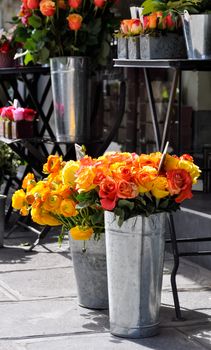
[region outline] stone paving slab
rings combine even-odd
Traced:
[[[207,348],[211,348],[211,324],[207,324],[201,325],[199,324],[195,326],[179,328],[180,331],[191,339],[198,342],[199,343]]]
[[[75,296],[76,294],[76,289],[74,276],[74,272],[72,267],[66,267],[62,268],[46,269],[39,270],[21,271],[7,272],[0,275],[0,287],[2,282],[5,288],[11,289],[17,292],[18,294],[17,300],[37,299],[42,298],[62,297]]]
[[[93,331],[97,332],[108,331],[109,327],[108,316],[105,311],[100,312],[83,308],[78,306],[76,298],[70,298],[68,299],[50,299],[31,301],[12,302],[8,303],[6,302],[0,303],[0,317],[1,321],[0,332],[0,340],[3,338],[10,339],[31,336],[62,335],[80,332],[86,332]]]
[[[186,337],[179,331],[171,329],[162,329],[160,335],[151,338],[139,339],[125,339],[113,336],[109,332],[93,334],[76,334],[62,337],[27,339],[16,341],[14,341],[12,345],[7,342],[0,342],[0,350],[48,350],[88,350],[146,350],[153,349],[162,350],[166,349],[177,350],[187,350],[187,348],[194,350],[200,350],[204,349],[200,344]]]
[[[48,267],[67,267],[72,266],[72,262],[69,250],[69,243],[65,242],[60,249],[57,242],[50,244],[46,244],[45,247],[40,245],[34,248],[35,249],[31,252],[26,251],[27,247],[21,246],[13,246],[5,245],[5,247],[0,249],[0,272],[7,271],[21,270],[40,269]]]

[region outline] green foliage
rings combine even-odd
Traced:
[[[4,176],[15,176],[17,171],[18,166],[21,164],[21,161],[17,154],[12,151],[9,146],[2,142],[0,142],[0,186],[1,186],[4,180]]]
[[[153,214],[160,213],[164,211],[166,212],[170,212],[178,210],[180,206],[179,203],[175,203],[175,198],[172,196],[166,197],[162,199],[157,199],[148,192],[138,196],[134,199],[120,200],[118,201],[115,209],[114,210],[115,215],[118,217],[118,223],[120,227],[125,220],[140,215],[149,216]]]
[[[157,0],[146,0],[141,4],[144,8],[143,13],[145,15],[147,15],[153,12],[162,11],[174,10],[180,13],[183,13],[186,9],[189,13],[193,14],[207,12],[205,11],[211,10],[211,4],[210,0]]]
[[[17,16],[13,18],[13,23],[17,25],[14,35],[15,41],[22,44],[24,59],[24,64],[33,63],[48,63],[50,57],[67,56],[86,56],[91,57],[95,64],[95,68],[99,65],[106,65],[110,50],[110,44],[112,36],[115,30],[119,28],[120,19],[116,18],[111,8],[114,4],[108,0],[104,8],[96,10],[92,0],[83,1],[83,6],[74,11],[68,7],[66,11],[58,7],[54,16],[47,17],[43,15],[39,9],[32,10],[24,22],[22,17]],[[79,14],[83,17],[82,26],[78,31],[70,30],[68,26],[67,17],[70,13],[75,13]]]

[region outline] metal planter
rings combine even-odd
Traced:
[[[128,59],[128,39],[125,37],[119,37],[117,40],[117,55],[118,59]]]
[[[188,59],[211,59],[211,14],[195,14],[193,15],[187,15],[183,16],[183,27],[184,33],[187,49]]]
[[[110,327],[111,333],[120,337],[133,338],[149,337],[157,334],[159,330],[159,315],[161,295],[162,280],[164,253],[164,240],[166,217],[165,213],[153,215],[147,218],[143,216],[138,216],[125,221],[121,227],[119,227],[113,213],[109,212],[105,212],[106,243],[109,301]]]
[[[141,59],[145,60],[152,59],[167,59],[186,58],[187,55],[186,50],[185,40],[183,36],[173,33],[167,33],[164,35],[153,36],[147,34],[140,37],[140,53]]]
[[[86,57],[58,57],[50,59],[52,90],[54,106],[54,111],[56,134],[57,141],[66,142],[75,142],[82,143],[90,140],[90,99],[89,92],[90,94],[89,83],[89,59]]]
[[[73,240],[70,235],[70,247],[72,259],[78,294],[78,301],[79,305],[86,308],[95,309],[108,309],[108,296],[107,275],[106,256],[105,235],[102,235],[101,239],[98,242],[93,239],[87,240],[85,246],[87,247],[83,253],[83,248],[84,242],[82,241]]]

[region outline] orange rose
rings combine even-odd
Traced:
[[[148,16],[149,24],[149,28],[152,29],[156,29],[157,27],[157,14],[155,13],[153,13]]]
[[[43,167],[43,172],[46,173],[58,173],[62,165],[62,158],[57,155],[50,155],[47,160],[47,162]]]
[[[192,180],[190,175],[186,170],[182,169],[175,169],[167,172],[167,174],[168,188],[171,195],[175,195],[179,194],[179,196],[174,200],[178,203],[182,202],[183,200],[188,198],[192,198],[192,194],[191,190],[192,186]]]
[[[41,13],[45,16],[53,16],[55,14],[56,10],[56,6],[54,1],[48,0],[42,0],[40,3],[40,9]]]
[[[128,182],[124,180],[122,180],[118,182],[117,189],[117,196],[120,198],[135,198],[138,194],[139,193],[138,188],[133,182]]]
[[[100,186],[99,195],[101,199],[100,201],[103,208],[103,209],[108,210],[112,210],[115,206],[117,198],[117,185],[114,179],[108,176],[101,182]]]
[[[76,9],[80,7],[82,3],[82,0],[68,0],[68,2],[69,6],[73,8],[74,9]]]
[[[74,30],[76,31],[80,29],[81,28],[83,17],[78,14],[70,14],[67,18],[69,28],[71,29],[69,30]]]
[[[150,166],[144,166],[140,171],[136,173],[135,178],[136,183],[139,188],[139,192],[143,193],[147,192],[151,190],[153,185],[153,182],[157,176],[157,170],[154,168]]]

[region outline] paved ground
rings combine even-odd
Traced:
[[[5,242],[5,247],[0,250],[0,350],[100,350],[111,349],[130,350],[142,349],[171,350],[181,350],[185,349],[198,350],[211,348],[211,272],[191,263],[181,261],[178,280],[179,295],[185,321],[175,321],[175,317],[170,282],[170,274],[172,263],[171,256],[167,253],[165,265],[162,296],[160,335],[150,338],[134,340],[118,338],[110,335],[108,313],[104,311],[100,312],[82,308],[77,305],[77,296],[69,247],[67,239],[63,244],[62,248],[58,248],[57,239],[51,232],[43,244],[36,247],[33,252],[26,252],[26,242],[35,240],[36,236],[31,232],[15,230]]]

